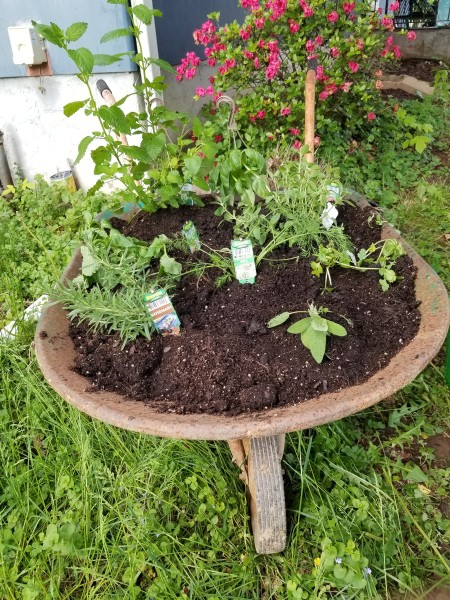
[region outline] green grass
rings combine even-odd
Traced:
[[[34,326],[24,323],[16,340],[0,344],[0,527],[0,600],[95,599],[296,600],[422,598],[425,589],[450,582],[450,568],[446,555],[450,546],[449,469],[436,460],[429,439],[449,433],[449,392],[443,377],[443,356],[438,357],[415,381],[391,398],[359,414],[325,426],[288,435],[284,461],[289,536],[286,551],[276,556],[258,556],[254,552],[244,488],[226,444],[162,439],[122,431],[82,415],[53,392],[41,377],[31,344]],[[449,191],[434,177],[432,186],[425,182],[389,200],[388,216],[449,285],[448,228]],[[26,269],[21,277],[1,271],[2,294],[9,293],[8,315],[33,298],[30,287],[37,292],[54,270],[35,245],[30,245],[40,270],[39,278]],[[32,230],[38,239],[45,234],[45,219],[40,217]],[[0,263],[14,265],[13,255],[0,246]],[[78,213],[72,230],[82,227],[82,214]],[[0,237],[8,235],[0,221]]]
[[[29,333],[19,342],[0,346],[1,463],[5,466],[0,478],[0,588],[3,599],[26,598],[162,598],[230,599],[247,598],[388,598],[391,589],[413,590],[431,576],[449,582],[449,568],[441,549],[448,541],[449,524],[438,508],[445,499],[449,473],[432,466],[432,452],[426,444],[427,437],[443,430],[442,418],[448,398],[440,369],[432,366],[388,405],[382,404],[355,417],[289,436],[284,461],[290,536],[285,553],[271,557],[257,556],[253,549],[243,485],[231,461],[227,444],[160,439],[120,430],[88,418],[60,399],[43,381],[28,343]],[[348,566],[347,583],[335,576],[338,556]],[[399,459],[410,446],[417,445],[413,462]],[[332,595],[324,590],[333,583],[339,591]],[[363,569],[369,567],[373,573],[364,577]],[[319,567],[314,566],[314,558],[322,558]],[[418,465],[428,467],[426,474]]]

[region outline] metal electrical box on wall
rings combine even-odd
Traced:
[[[33,26],[17,26],[15,27],[8,27],[8,33],[13,54],[13,64],[38,65],[47,62],[44,41],[34,28]]]
[[[59,0],[0,0],[0,78],[15,77],[22,77],[27,75],[27,63],[16,64],[8,34],[8,28],[17,28],[28,27],[32,21],[48,24],[52,22],[57,23],[63,30],[75,22],[85,22],[89,25],[86,33],[73,47],[84,46],[95,54],[115,54],[135,51],[134,41],[131,35],[100,44],[100,39],[106,32],[116,29],[130,27],[130,21],[124,5],[107,3],[106,0],[77,0],[77,2],[63,2]],[[63,50],[47,42],[46,47],[52,67],[53,75],[71,75],[77,73],[77,68]],[[106,66],[94,66],[94,73],[113,73],[137,71],[136,65],[125,55],[119,62]]]

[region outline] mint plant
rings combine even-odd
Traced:
[[[303,312],[307,312],[309,316],[299,320],[292,324],[287,330],[288,333],[299,334],[302,343],[310,352],[316,362],[320,364],[325,356],[327,335],[334,335],[339,337],[343,337],[347,335],[347,330],[341,325],[321,316],[321,315],[330,311],[323,307],[316,307],[312,302],[306,311],[284,312],[272,318],[267,324],[268,328],[272,328],[282,324],[288,320],[292,314],[297,314]]]
[[[123,4],[131,20],[130,27],[113,30],[102,36],[101,43],[120,37],[134,35],[138,50],[131,58],[137,65],[142,75],[142,82],[135,83],[133,93],[120,98],[112,107],[97,103],[91,81],[94,65],[109,65],[121,60],[122,54],[94,54],[85,47],[72,47],[86,32],[88,25],[82,22],[75,23],[64,30],[54,23],[47,25],[33,22],[38,32],[47,40],[65,51],[79,69],[78,78],[86,85],[87,97],[67,104],[63,110],[68,118],[83,108],[86,115],[95,117],[98,123],[94,131],[80,142],[75,164],[81,160],[94,141],[96,146],[90,153],[95,165],[94,173],[100,178],[90,191],[100,189],[106,180],[118,180],[123,186],[122,198],[124,202],[138,202],[142,208],[152,212],[168,206],[178,207],[180,203],[180,188],[188,180],[201,189],[208,190],[205,178],[213,166],[216,151],[214,141],[206,141],[193,145],[186,135],[191,128],[190,118],[187,114],[171,111],[156,101],[159,93],[166,88],[163,77],[159,76],[151,80],[148,74],[149,67],[153,65],[173,73],[171,65],[164,60],[145,57],[140,40],[141,28],[150,25],[154,17],[161,16],[161,12],[140,4],[130,7],[126,0],[106,0],[111,4]],[[145,108],[140,112],[125,112],[123,106],[127,98],[138,95]],[[127,145],[123,139],[128,135],[138,135],[141,143]],[[179,133],[174,142],[169,137],[170,131]]]

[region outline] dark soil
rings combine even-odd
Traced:
[[[442,62],[433,60],[417,59],[410,58],[412,59],[405,59],[391,63],[385,70],[386,74],[408,75],[427,82],[431,84],[434,82],[435,71],[445,68]]]
[[[317,396],[326,391],[335,391],[364,381],[383,366],[415,336],[420,318],[414,291],[415,270],[409,257],[401,257],[395,269],[403,279],[382,293],[376,272],[359,273],[339,268],[333,270],[333,291],[323,293],[321,281],[310,274],[310,259],[273,264],[263,262],[254,285],[243,285],[235,281],[219,289],[214,285],[214,276],[198,280],[186,276],[172,299],[182,322],[181,336],[156,337],[151,340],[138,339],[123,350],[117,334],[90,333],[84,324],[71,324],[70,333],[77,349],[75,370],[90,379],[90,390],[107,389],[147,402],[161,411],[192,413],[237,414],[297,403]],[[193,219],[204,243],[216,248],[230,246],[229,226],[218,228],[219,220],[210,208],[184,207],[178,210],[171,209],[154,215],[141,214],[129,225],[118,223],[123,231],[138,238],[148,240],[158,234],[179,232],[187,219]],[[267,320],[284,311],[306,310],[308,301],[331,309],[329,317],[347,328],[348,336],[341,338],[331,336],[327,341],[326,357],[321,365],[317,364],[296,336],[286,332],[289,323],[270,330],[266,328]],[[340,207],[340,218],[357,249],[379,239],[380,227],[367,223],[372,208],[362,210],[351,207]]]
[[[426,82],[433,84],[434,80],[435,71],[446,67],[439,61],[420,59],[404,59],[390,64],[385,70],[385,74],[407,75]],[[399,89],[388,89],[381,90],[381,94],[384,98],[391,97],[401,100],[409,100],[420,97],[408,93]]]

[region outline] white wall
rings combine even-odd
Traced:
[[[73,101],[86,99],[89,95],[83,83],[74,75],[44,77],[27,77],[0,79],[0,129],[4,134],[4,144],[9,165],[14,179],[18,168],[20,174],[31,181],[37,173],[49,177],[54,174],[68,169],[68,161],[74,161],[78,152],[78,143],[87,135],[99,129],[95,117],[85,115],[83,109],[69,118],[64,116],[63,109],[64,105]],[[138,73],[124,73],[112,74],[109,73],[92,77],[92,85],[99,103],[102,101],[95,87],[95,81],[102,78],[107,82],[117,100],[132,91],[132,84]],[[86,157],[73,169],[81,188],[86,189],[93,185],[97,179],[93,174],[94,166],[88,152]],[[127,100],[122,108],[127,112],[131,110],[139,112],[138,100],[134,97]]]

